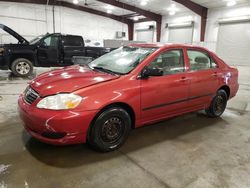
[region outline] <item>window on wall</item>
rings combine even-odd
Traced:
[[[215,62],[207,53],[195,50],[187,50],[188,56],[189,57],[190,69],[191,71],[204,70],[212,68],[216,68],[217,66],[217,64]]]
[[[163,73],[163,75],[169,75],[177,73],[184,72],[185,70],[185,68],[183,54],[182,50],[171,50],[164,52],[152,61],[148,67],[151,68],[157,68],[162,69]]]

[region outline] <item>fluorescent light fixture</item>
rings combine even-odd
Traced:
[[[236,5],[236,1],[235,0],[231,0],[227,2],[227,5],[228,7]]]
[[[108,9],[107,12],[109,14],[113,13],[112,12],[112,10]]]
[[[142,0],[140,3],[141,6],[145,6],[149,3],[145,0]]]
[[[78,4],[79,2],[79,0],[73,0],[73,4]]]
[[[133,18],[134,21],[138,21],[139,19],[137,16]]]

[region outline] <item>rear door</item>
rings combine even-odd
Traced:
[[[61,52],[59,46],[60,48],[60,35],[59,35],[53,34],[55,35],[50,35],[42,39],[41,40],[37,50],[37,57],[39,65],[40,66],[46,67],[55,66],[59,66]]]
[[[187,76],[190,80],[189,99],[189,106],[195,108],[202,108],[208,104],[211,100],[212,98],[219,86],[219,77],[223,75],[219,72],[218,66],[213,59],[209,54],[209,53],[204,50],[197,49],[193,48],[194,49],[190,48],[191,49],[187,49],[187,54],[189,61],[189,70],[187,74]]]
[[[141,113],[143,122],[147,123],[153,121],[169,116],[183,112],[187,107],[188,90],[189,86],[189,81],[186,77],[185,65],[183,53],[183,49],[170,49],[162,53],[151,62],[148,66],[150,68],[158,68],[162,69],[164,73],[163,76],[151,77],[141,80]]]
[[[63,55],[63,61],[60,63],[64,66],[68,65],[72,65],[73,64],[72,59],[73,57],[80,56],[85,56],[84,47],[84,42],[82,37],[81,36],[65,35],[67,36],[62,36]]]

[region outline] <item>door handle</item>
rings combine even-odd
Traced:
[[[218,75],[217,71],[216,73],[215,71],[212,75],[212,76],[217,77]]]

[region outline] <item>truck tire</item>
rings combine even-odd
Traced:
[[[25,77],[31,75],[33,71],[33,66],[32,62],[27,59],[23,58],[19,58],[15,60],[14,60],[11,65],[11,71],[12,71],[14,75],[22,77]]]

